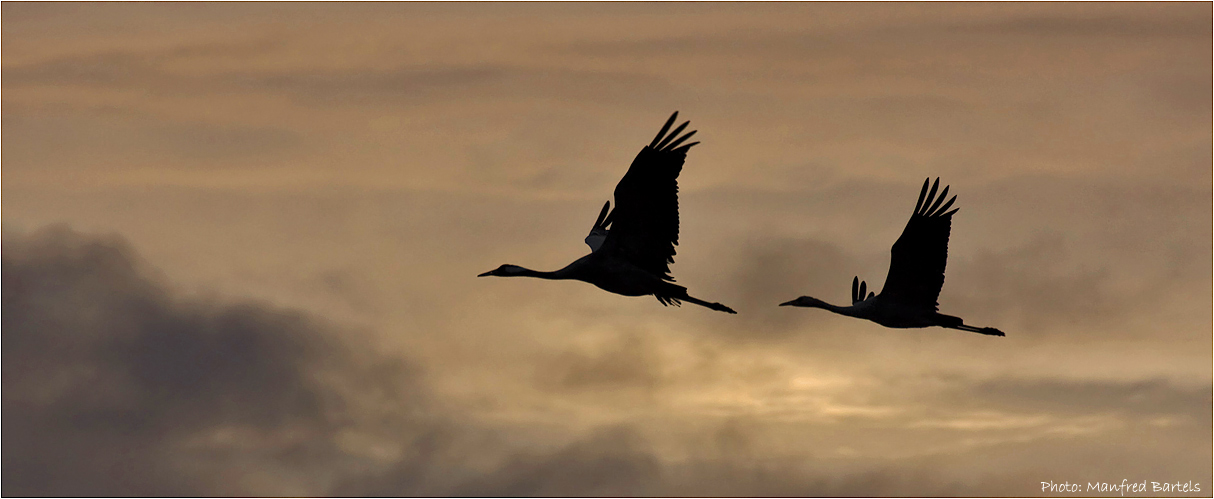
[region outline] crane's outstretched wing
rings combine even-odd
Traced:
[[[607,236],[609,232],[609,227],[612,223],[613,213],[609,213],[610,207],[610,201],[607,201],[601,211],[589,234],[585,239],[586,244],[590,247],[592,252],[599,250]]]
[[[947,211],[956,200],[956,196],[941,205],[948,193],[947,185],[937,198],[936,194],[939,183],[938,177],[928,192],[929,179],[925,181],[914,212],[903,232],[891,249],[891,261],[888,275],[880,295],[902,304],[937,311],[938,305],[937,300],[944,281],[944,274],[947,258],[947,249],[951,228],[951,216],[958,210]]]
[[[673,262],[679,231],[677,178],[683,166],[687,151],[698,142],[680,145],[695,133],[695,130],[678,137],[690,122],[685,122],[670,132],[670,128],[678,116],[676,111],[664,125],[653,141],[638,154],[614,191],[616,205],[609,217],[613,219],[611,229],[603,243],[602,251],[608,251],[668,281],[674,281],[669,274],[669,264]]]

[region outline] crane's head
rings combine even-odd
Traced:
[[[814,308],[825,308],[826,303],[818,299],[807,296],[802,296],[797,299],[780,304],[780,306],[792,306]]]
[[[478,277],[491,276],[518,276],[527,270],[517,265],[508,264],[504,264],[495,269],[478,275]]]

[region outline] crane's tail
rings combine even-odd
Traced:
[[[987,335],[998,336],[1002,337],[1007,335],[1001,331],[995,328],[985,327],[980,328],[978,327],[963,324],[955,326],[947,326],[955,329]]]
[[[732,314],[738,313],[727,306],[720,303],[711,303],[689,296],[684,291],[683,296],[677,298],[666,296],[654,296],[664,305],[672,304],[676,306],[680,306],[682,300],[699,305],[718,311],[726,312]]]

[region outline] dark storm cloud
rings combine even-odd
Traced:
[[[233,455],[230,448],[187,449],[191,442],[230,430],[245,435],[253,447],[243,452],[262,453],[267,461],[306,467],[319,459],[331,465],[344,454],[335,447],[334,435],[355,417],[345,382],[357,377],[357,394],[382,393],[408,407],[424,403],[414,370],[402,362],[369,361],[334,338],[328,327],[300,314],[255,303],[219,304],[178,299],[152,278],[119,238],[95,239],[54,227],[27,236],[5,234],[3,264],[4,494],[9,495],[176,495],[241,494],[240,486],[215,479],[238,462],[228,461],[206,466],[206,455]]]
[[[3,267],[4,493],[8,495],[245,495],[258,490],[231,477],[264,469],[332,476],[335,494],[432,495],[647,495],[658,491],[662,467],[656,453],[631,428],[606,429],[551,451],[513,449],[500,443],[507,431],[490,432],[453,414],[444,424],[430,418],[430,400],[411,365],[354,351],[327,326],[301,314],[254,303],[222,304],[177,298],[118,237],[94,238],[59,227],[28,234],[5,234]],[[593,354],[591,363],[605,371],[570,368],[561,383],[574,387],[643,383],[653,359],[638,346],[624,342],[616,353]],[[388,446],[399,456],[387,464],[370,461],[340,445],[342,432],[366,429],[369,424],[379,444]],[[304,494],[326,494],[326,480],[298,484]],[[482,455],[502,455],[488,469],[471,467]],[[386,408],[365,407],[366,398],[386,404]]]

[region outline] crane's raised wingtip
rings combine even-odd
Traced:
[[[662,150],[666,149],[673,139],[677,136],[689,125],[689,121],[685,121],[672,131],[655,146],[656,149]]]
[[[670,117],[660,130],[651,143],[650,147],[656,147],[658,143],[665,135],[677,118],[678,112],[679,111],[675,111]]]

